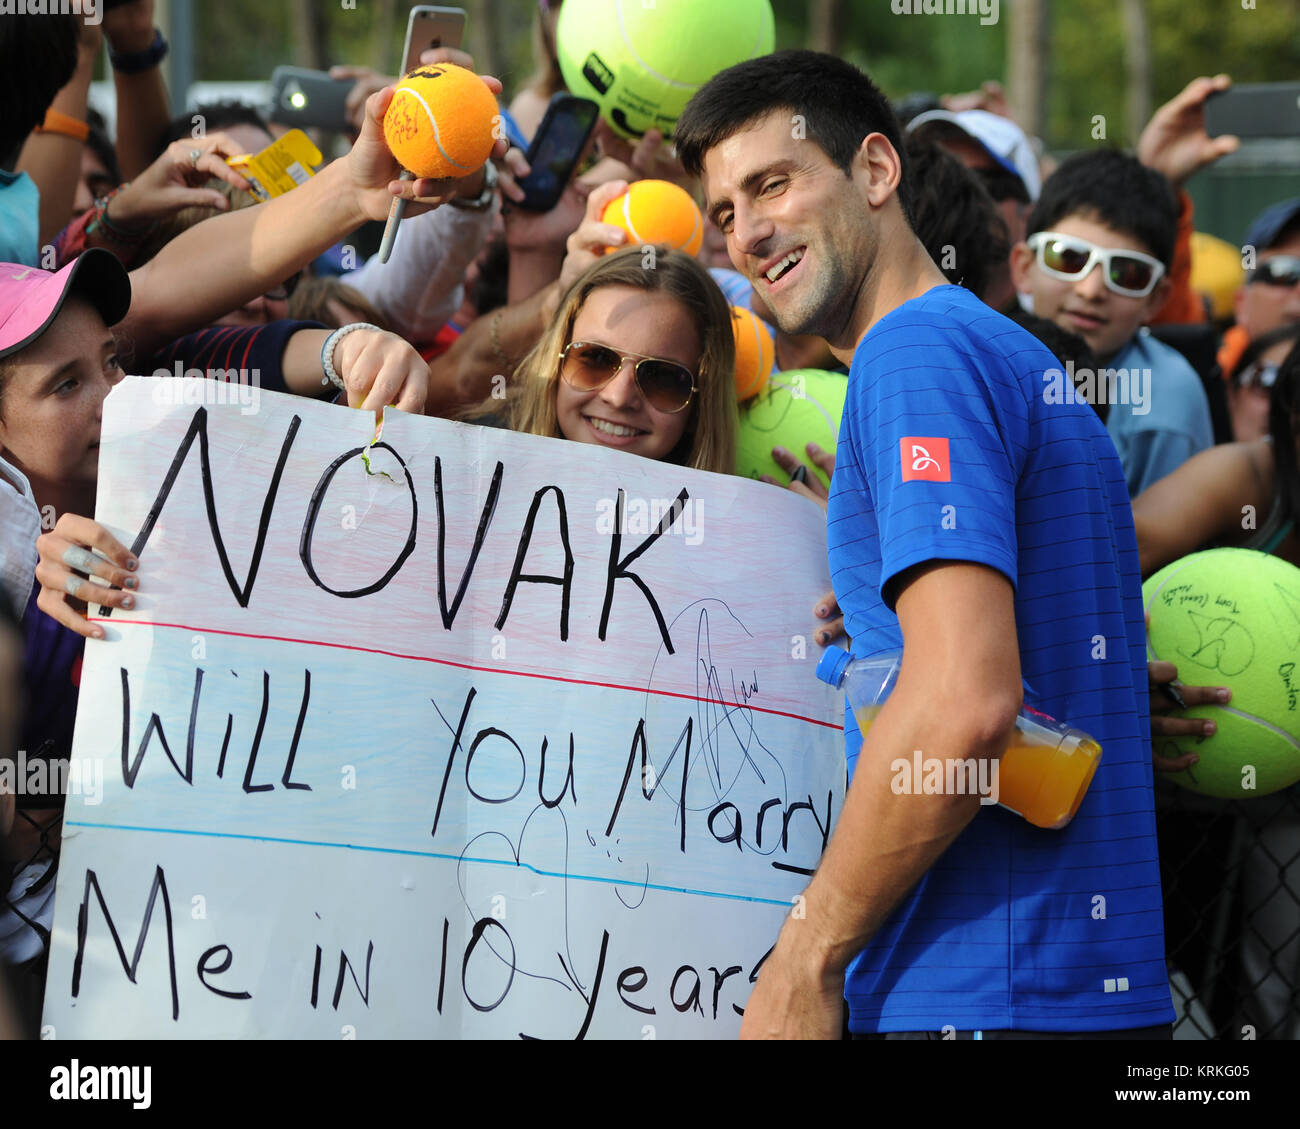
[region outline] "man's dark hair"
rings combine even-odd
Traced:
[[[898,197],[910,222],[910,186],[898,121],[888,101],[866,74],[836,56],[805,50],[787,50],[752,59],[722,71],[696,93],[678,121],[674,137],[679,157],[687,171],[696,176],[702,175],[705,154],[724,140],[776,110],[798,116],[806,138],[816,143],[847,177],[864,137],[876,131],[889,139],[904,166]]]
[[[197,106],[193,110],[178,116],[171,121],[158,146],[156,156],[161,156],[170,144],[193,136],[193,116],[199,115],[203,116],[205,131],[209,133],[217,132],[239,125],[250,125],[271,134],[270,126],[263,114],[254,106],[248,103],[232,100],[224,100]]]
[[[909,135],[906,145],[911,192],[912,226],[917,236],[948,281],[968,289],[981,299],[998,266],[1005,266],[1010,252],[1010,234],[989,193],[974,173],[933,140]]]
[[[1028,219],[1027,234],[1050,230],[1061,220],[1071,216],[1093,219],[1142,243],[1149,254],[1161,261],[1168,271],[1172,264],[1177,232],[1178,207],[1172,187],[1164,175],[1141,164],[1136,158],[1110,148],[1071,156],[1049,176]]]
[[[26,138],[43,120],[58,91],[70,81],[76,68],[78,53],[78,18],[72,15],[34,15],[26,17],[11,16],[0,19],[0,137],[0,167],[10,168]]]

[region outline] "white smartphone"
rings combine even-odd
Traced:
[[[410,12],[403,55],[402,74],[406,74],[420,65],[420,55],[427,50],[440,47],[460,48],[463,42],[467,13],[463,8],[416,5]]]

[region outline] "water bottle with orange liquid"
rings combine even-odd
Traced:
[[[1039,828],[1063,829],[1077,812],[1100,761],[1101,747],[1090,735],[1026,706],[1017,717],[1015,728],[997,770],[998,803]],[[823,681],[846,692],[861,732],[864,737],[896,683],[903,655],[895,652],[867,658],[856,657],[838,647],[828,647],[818,663],[817,676]]]

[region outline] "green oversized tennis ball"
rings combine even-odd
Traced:
[[[765,390],[741,407],[737,451],[737,474],[754,478],[765,473],[786,482],[786,473],[771,457],[772,447],[781,446],[806,463],[805,444],[813,441],[825,451],[833,453],[836,449],[839,425],[847,392],[847,376],[820,370],[795,370],[772,374]],[[826,475],[814,468],[824,484],[830,485]]]
[[[653,127],[669,137],[690,98],[717,73],[740,62],[772,52],[774,45],[774,17],[769,0],[564,0],[556,30],[557,56],[569,92],[598,102],[603,117],[622,137],[639,137]]]
[[[1218,728],[1212,737],[1155,737],[1155,754],[1173,757],[1195,752],[1201,760],[1187,770],[1167,775],[1176,783],[1199,793],[1224,798],[1250,798],[1275,792],[1300,780],[1300,570],[1277,557],[1248,549],[1224,548],[1195,553],[1167,565],[1143,584],[1144,605],[1149,616],[1148,658],[1173,662],[1180,682],[1188,685],[1229,687],[1233,697],[1227,706],[1201,706],[1188,709],[1186,717],[1213,718]]]

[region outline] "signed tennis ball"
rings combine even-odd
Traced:
[[[1274,792],[1300,780],[1300,570],[1277,557],[1248,549],[1224,548],[1195,553],[1172,563],[1149,578],[1143,586],[1144,605],[1149,615],[1148,658],[1173,662],[1180,682],[1190,685],[1227,686],[1233,693],[1229,705],[1191,707],[1186,716],[1213,719],[1218,729],[1212,737],[1159,737],[1154,740],[1156,755],[1174,757],[1194,752],[1201,760],[1187,770],[1168,775],[1174,782],[1199,793],[1226,798],[1249,798]]]
[[[737,474],[755,478],[765,473],[784,483],[786,474],[771,457],[772,447],[781,446],[806,463],[805,443],[816,442],[824,451],[835,452],[839,425],[847,392],[847,376],[820,370],[795,370],[773,374],[766,389],[748,403],[741,406],[737,451]],[[825,485],[830,485],[827,476],[819,469],[812,468]]]
[[[702,247],[704,224],[702,214],[690,195],[678,185],[662,180],[643,180],[632,183],[626,192],[609,203],[602,214],[602,222],[623,228],[629,233],[629,246],[665,243],[694,257]]]
[[[431,65],[414,69],[399,83],[384,119],[385,140],[401,166],[421,178],[462,178],[480,169],[491,155],[500,118],[497,102],[480,77],[465,68],[449,65]]]
[[[771,331],[765,323],[748,309],[734,305],[731,310],[736,349],[735,381],[738,401],[745,401],[759,393],[767,384],[774,364],[774,339]]]
[[[770,53],[774,46],[774,16],[769,0],[565,0],[556,29],[557,58],[569,92],[598,102],[602,115],[622,137],[639,137],[653,127],[670,138],[680,115],[692,96],[718,72],[745,60]]]

